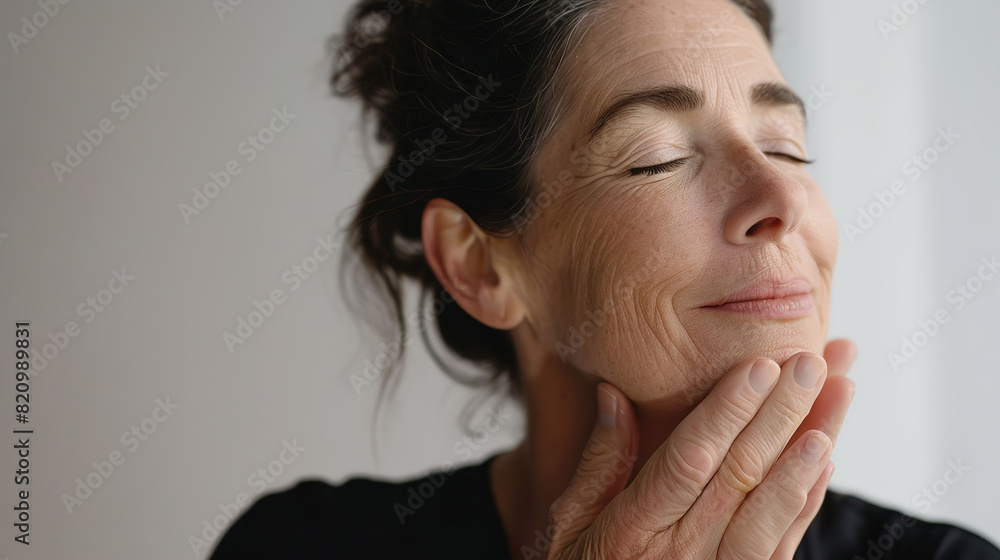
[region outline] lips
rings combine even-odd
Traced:
[[[805,278],[797,277],[795,278],[761,278],[746,286],[708,305],[701,306],[705,309],[746,314],[776,319],[800,317],[809,313],[813,307],[811,284]]]
[[[730,294],[722,299],[704,307],[712,307],[732,303],[783,298],[810,293],[812,289],[811,284],[803,278],[792,278],[788,279],[761,280]]]

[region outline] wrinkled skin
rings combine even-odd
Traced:
[[[848,340],[827,343],[831,285],[838,248],[837,225],[822,190],[799,160],[806,159],[804,110],[784,95],[759,96],[760,84],[786,84],[758,27],[729,0],[609,0],[603,11],[578,30],[568,63],[557,74],[557,95],[565,109],[532,163],[540,210],[515,237],[495,237],[483,231],[458,207],[444,199],[431,200],[424,213],[423,242],[428,262],[446,289],[469,314],[491,327],[510,330],[519,356],[528,424],[524,441],[491,464],[491,485],[514,558],[534,557],[531,550],[551,558],[790,558],[821,502],[832,468],[829,458],[854,390],[845,375],[857,352]],[[808,286],[810,304],[792,318],[706,308],[751,282],[797,278]],[[663,86],[683,86],[698,93],[699,105],[631,105],[590,137],[597,115],[628,93]],[[795,365],[811,361],[820,378],[813,387],[796,384]],[[750,372],[757,361],[775,378],[763,393],[753,389]],[[810,436],[824,448],[813,463],[799,457]],[[598,392],[610,403],[611,424],[598,422]],[[537,535],[547,529],[554,538],[539,551]],[[647,175],[630,170],[676,162]]]

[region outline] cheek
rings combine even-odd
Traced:
[[[684,290],[695,281],[710,256],[711,222],[700,218],[680,189],[650,184],[641,187],[580,187],[570,192],[539,226],[535,239],[547,262],[532,273],[536,287],[535,307],[547,318],[542,329],[547,339],[543,343],[567,363],[618,384],[624,390],[660,390],[651,387],[650,371],[663,370],[669,362],[681,362],[693,347],[674,310],[683,298]]]
[[[838,227],[823,193],[814,182],[810,185],[810,212],[797,238],[791,243],[807,272],[818,281],[818,318],[806,324],[774,326],[738,322],[726,323],[692,315],[690,309],[704,302],[703,286],[710,283],[722,236],[717,202],[698,195],[696,190],[660,181],[632,187],[592,181],[567,186],[526,233],[525,244],[531,248],[524,269],[528,283],[524,290],[530,317],[543,349],[579,370],[611,381],[635,401],[672,396],[695,402],[731,367],[751,355],[766,355],[779,360],[804,347],[821,353],[829,312],[829,288],[838,247]]]
[[[834,215],[823,193],[817,185],[810,199],[811,210],[808,224],[802,234],[807,248],[814,259],[818,278],[823,288],[817,301],[821,323],[820,335],[818,344],[823,345],[829,324],[832,286],[834,271],[839,251],[839,228]]]
[[[839,250],[839,228],[832,210],[823,192],[817,187],[814,197],[811,197],[811,206],[815,207],[816,238],[810,241],[814,242],[816,259],[820,267],[829,269],[831,273],[836,263]]]

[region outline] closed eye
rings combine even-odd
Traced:
[[[789,154],[778,152],[765,152],[765,155],[775,156],[778,157],[782,157],[797,163],[806,164],[812,164],[816,162],[816,160],[806,160]]]
[[[650,176],[656,174],[669,172],[674,170],[690,158],[682,158],[680,159],[674,160],[651,166],[639,168],[634,168],[630,169],[631,175],[645,175]]]
[[[690,158],[682,158],[650,166],[630,169],[631,176],[642,175],[650,176],[661,173],[666,173],[676,169]],[[765,152],[765,155],[781,157],[796,163],[805,164],[813,164],[817,160],[807,160],[789,154],[778,152]]]

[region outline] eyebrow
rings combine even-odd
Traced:
[[[646,89],[621,95],[613,104],[602,111],[588,133],[587,138],[591,140],[608,124],[621,116],[626,109],[638,105],[642,105],[668,112],[684,112],[699,109],[704,103],[704,98],[701,92],[688,86],[675,85]],[[806,116],[805,105],[801,98],[788,87],[781,83],[759,83],[751,89],[750,102],[755,105],[768,107],[798,106],[804,120]]]

